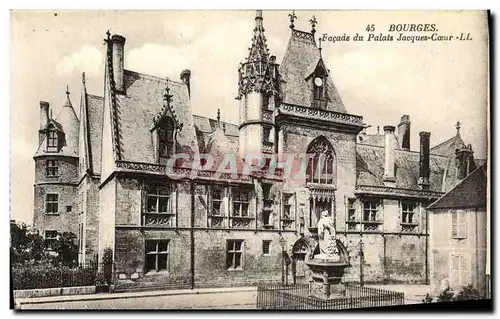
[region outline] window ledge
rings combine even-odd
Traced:
[[[156,270],[151,270],[149,271],[145,273],[144,272],[144,276],[148,276],[161,275],[169,275],[169,271],[168,270],[154,271]]]
[[[160,215],[162,216],[169,215],[173,216],[177,214],[169,212],[145,212],[142,214],[151,215]]]
[[[225,270],[228,270],[226,271],[233,272],[243,272],[244,269],[242,268],[229,268]]]
[[[254,217],[246,216],[231,216],[232,219],[254,219]]]
[[[406,223],[402,222],[401,225],[404,226],[418,226],[418,223]]]
[[[359,220],[347,220],[346,223],[361,223],[361,221]]]
[[[363,224],[383,224],[383,221],[362,221]]]
[[[45,215],[54,216],[56,216],[61,215],[57,212],[58,213],[50,213],[46,212]]]

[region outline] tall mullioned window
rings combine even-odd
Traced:
[[[146,240],[146,250],[145,273],[151,272],[169,271],[169,240]]]
[[[46,214],[58,214],[59,210],[58,201],[59,197],[58,194],[46,194],[45,201],[46,210]]]
[[[247,190],[240,189],[236,189],[232,191],[233,211],[233,216],[236,217],[248,217],[249,215],[249,206],[250,202],[249,197],[249,191]]]
[[[57,131],[54,129],[49,129],[47,139],[47,151],[50,152],[57,152],[58,150],[58,138]]]
[[[160,164],[166,164],[169,158],[173,155],[174,151],[174,122],[170,117],[166,117],[161,120],[160,126],[158,128],[158,142],[159,160]]]
[[[243,240],[228,240],[227,243],[226,266],[227,269],[230,270],[242,269],[242,264],[243,244]]]

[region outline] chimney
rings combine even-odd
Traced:
[[[430,133],[428,132],[420,132],[420,149],[419,172],[419,178],[418,183],[421,189],[428,189],[430,182],[429,183],[430,169],[429,163]]]
[[[115,88],[116,92],[124,94],[124,45],[126,40],[123,36],[114,34],[111,38],[112,52],[112,62],[113,76],[115,84]]]
[[[189,97],[190,97],[190,83],[191,71],[188,69],[186,69],[182,71],[180,75],[180,79],[187,85]]]
[[[45,101],[41,101],[39,102],[40,106],[40,119],[39,138],[39,144],[42,142],[45,136],[45,132],[43,131],[46,127],[48,123],[49,119],[49,103]]]
[[[401,118],[400,122],[398,125],[398,140],[400,149],[409,151],[410,149],[410,116],[408,115],[403,115]]]
[[[385,157],[384,173],[383,180],[387,187],[388,186],[395,186],[395,149],[396,145],[395,136],[395,126],[384,126],[384,141],[385,151],[384,149]]]

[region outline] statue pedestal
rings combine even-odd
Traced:
[[[331,256],[317,255],[311,260],[306,262],[311,271],[310,292],[315,297],[323,299],[333,299],[336,297],[344,296],[345,292],[345,287],[341,283],[345,268],[349,266],[346,262],[341,262],[339,256]]]

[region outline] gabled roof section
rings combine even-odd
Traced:
[[[183,124],[182,128],[177,134],[176,153],[182,152],[191,155],[199,153],[189,98],[187,84],[126,70],[124,70],[124,84],[127,96],[116,94],[116,108],[111,112],[117,125],[115,143],[119,143],[120,149],[120,159],[126,161],[148,163],[156,163],[156,157],[152,134],[149,129],[154,125],[154,119],[164,108],[163,97],[168,83],[172,97],[171,107],[179,122]]]
[[[319,48],[317,46],[314,37],[312,33],[292,29],[292,34],[290,39],[282,62],[280,68],[280,74],[284,80],[283,89],[283,101],[284,103],[310,107],[312,103],[312,82],[306,80],[322,61]],[[330,76],[328,76],[326,82],[326,93],[327,101],[326,110],[344,113],[348,113],[339,94]]]
[[[487,164],[485,163],[472,172],[452,189],[429,206],[428,209],[431,210],[451,208],[485,208],[487,199]]]
[[[443,156],[449,156],[453,154],[454,155],[456,150],[459,149],[465,148],[466,146],[460,135],[460,126],[458,122],[457,124],[457,132],[455,136],[435,146],[430,149],[430,153],[433,154]]]
[[[229,140],[230,144],[230,152],[237,153],[238,149],[239,137],[239,133],[238,126],[227,122],[219,121],[205,117],[194,115],[193,116],[196,133],[200,153],[208,153],[208,145],[210,141],[212,134],[220,127],[225,128],[225,137]]]
[[[50,119],[46,127],[52,125],[61,133],[59,142],[60,146],[59,152],[47,152],[47,138],[44,138],[37,150],[34,157],[45,155],[57,155],[74,157],[78,157],[79,151],[79,120],[73,107],[69,96],[70,94],[68,90],[66,92],[66,99],[59,113],[55,119]]]

